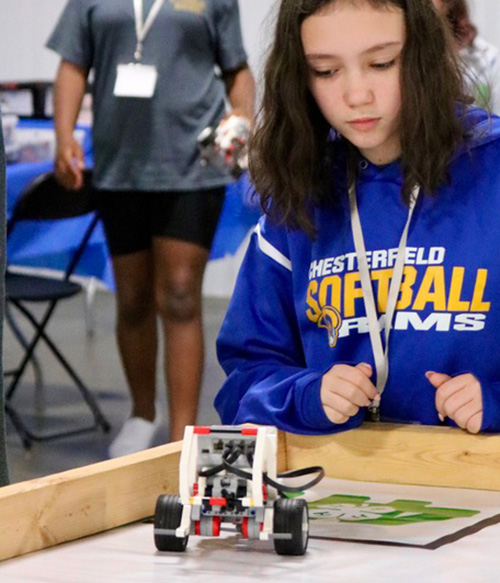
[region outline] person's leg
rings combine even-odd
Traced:
[[[195,425],[204,358],[203,342],[201,293],[203,274],[210,251],[196,244],[168,238],[155,238],[153,245],[155,261],[155,270],[156,306],[161,319],[165,341],[165,372],[169,397],[170,439],[174,441],[182,439],[185,425]]]
[[[99,207],[113,264],[117,313],[116,326],[118,348],[132,399],[131,414],[109,447],[109,457],[116,457],[151,447],[161,417],[155,413],[156,360],[158,343],[154,288],[154,258],[151,246],[150,193],[100,191]]]
[[[156,370],[157,348],[157,321],[155,308],[154,295],[152,251],[148,250],[131,254],[114,256],[113,261],[116,289],[117,320],[116,324],[118,347],[132,400],[131,413],[109,447],[108,451],[109,457],[114,458],[146,449],[153,445],[154,439],[162,420],[162,414],[155,409]]]
[[[116,305],[117,313],[116,328],[119,351],[132,399],[131,416],[153,421],[155,417],[155,399],[157,342],[157,325],[154,296],[153,271],[153,253],[149,250],[129,254],[113,256],[113,265],[116,289]]]
[[[202,302],[201,293],[204,270],[209,256],[209,252],[225,197],[225,187],[218,187],[213,189],[185,192],[169,193],[156,199],[158,221],[154,227],[153,248],[155,260],[155,293],[157,310],[161,320],[165,341],[165,374],[169,396],[170,440],[182,439],[185,425],[191,425],[196,422],[196,418],[204,358],[202,320]]]

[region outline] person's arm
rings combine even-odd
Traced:
[[[249,422],[276,426],[281,429],[297,433],[322,434],[345,430],[360,425],[363,419],[362,412],[341,424],[336,424],[329,420],[322,403],[320,391],[324,370],[311,368],[306,365],[293,294],[293,280],[282,229],[278,228],[272,234],[266,227],[267,219],[260,221],[261,232],[254,233],[240,271],[234,293],[217,341],[218,358],[228,377],[215,400],[215,406],[224,424],[238,424]]]
[[[54,88],[54,111],[56,138],[56,150],[55,169],[56,177],[65,187],[77,190],[83,186],[83,176],[84,160],[82,148],[75,139],[73,133],[79,113],[84,95],[88,76],[88,69],[83,68],[62,59],[59,67]]]
[[[227,95],[232,108],[232,114],[243,116],[252,121],[255,114],[255,82],[251,71],[249,67],[246,65],[234,71],[225,73],[223,77],[225,82]]]

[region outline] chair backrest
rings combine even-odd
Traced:
[[[96,193],[92,185],[91,170],[85,170],[83,188],[75,191],[67,189],[57,181],[53,172],[41,175],[29,183],[16,202],[11,216],[7,224],[7,238],[10,235],[17,222],[28,220],[40,221],[47,220],[61,220],[79,217],[89,214],[97,210],[96,199]],[[98,222],[99,218],[97,212],[86,228],[82,233],[80,241],[68,259],[69,263],[64,271],[64,278],[68,279],[73,273]]]
[[[83,188],[75,191],[67,189],[56,180],[53,172],[46,173],[31,181],[16,201],[10,222],[14,223],[19,220],[54,220],[71,218],[88,214],[96,209],[96,203],[95,192],[91,183],[91,170],[85,170]]]

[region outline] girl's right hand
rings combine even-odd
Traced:
[[[378,400],[378,393],[370,378],[372,374],[372,367],[366,363],[361,363],[354,367],[341,364],[335,365],[323,375],[321,384],[320,395],[322,406],[329,420],[336,424],[341,424],[357,414],[360,408],[368,406],[374,400]]]
[[[64,145],[59,146],[57,150],[55,162],[55,175],[57,180],[66,188],[72,190],[79,190],[83,185],[83,180],[84,158],[83,151],[79,143],[74,138],[71,141]]]

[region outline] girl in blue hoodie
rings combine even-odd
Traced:
[[[500,430],[500,227],[500,120],[470,106],[448,33],[430,0],[281,0],[274,41],[267,62],[262,109],[251,150],[251,174],[265,214],[253,234],[218,341],[218,357],[228,377],[214,402],[223,422],[269,424],[296,433],[325,434],[358,426],[367,418],[407,423],[456,425],[472,433]]]

